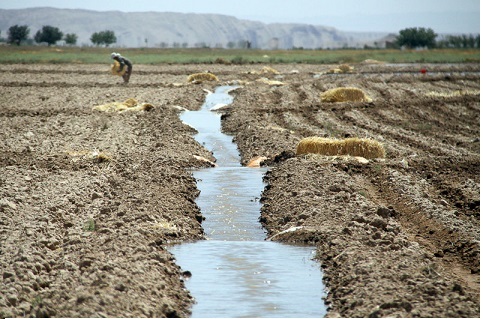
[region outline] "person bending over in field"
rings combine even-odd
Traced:
[[[130,60],[122,56],[118,53],[113,52],[110,57],[120,63],[120,67],[118,71],[121,72],[126,65],[127,68],[126,72],[122,75],[125,84],[129,83],[129,79],[132,71],[132,64]]]

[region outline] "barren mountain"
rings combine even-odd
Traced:
[[[29,25],[31,38],[44,25],[50,25],[58,28],[64,33],[74,33],[78,35],[78,45],[91,45],[90,37],[95,32],[110,30],[114,31],[117,37],[116,46],[129,47],[200,47],[204,46],[215,47],[243,47],[248,41],[252,48],[273,49],[286,49],[295,47],[312,48],[340,48],[346,46],[361,47],[365,44],[372,45],[387,34],[381,33],[371,33],[343,32],[331,27],[305,24],[284,24],[280,23],[268,24],[255,21],[241,20],[231,16],[215,14],[191,14],[167,12],[135,12],[107,11],[103,12],[75,9],[58,9],[44,7],[14,10],[0,10],[0,28],[2,36],[6,36],[8,29],[13,25]]]

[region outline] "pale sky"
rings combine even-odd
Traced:
[[[164,12],[199,13],[213,13],[229,15],[242,19],[261,21],[267,23],[303,23],[329,26],[344,31],[364,31],[397,32],[402,29],[410,27],[430,27],[437,33],[480,33],[480,0],[325,0],[170,0],[136,0],[132,1],[110,0],[0,0],[0,9],[17,9],[35,7],[46,7],[95,10],[100,11],[107,11],[114,10],[128,12],[156,11]]]

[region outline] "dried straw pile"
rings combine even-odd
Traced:
[[[127,69],[127,68],[126,64],[119,72],[120,67],[120,63],[118,61],[114,60],[114,62],[111,66],[111,74],[114,75],[118,76],[122,76],[126,73]]]
[[[192,83],[200,83],[204,81],[219,81],[219,79],[214,74],[206,72],[207,73],[197,73],[189,75],[187,79],[187,82]]]
[[[276,75],[280,74],[280,72],[273,68],[268,66],[264,66],[259,70],[252,70],[245,73],[250,74],[259,74],[257,75],[266,74],[272,74]]]
[[[349,87],[343,87],[339,88],[336,88],[328,90],[325,92],[321,93],[320,97],[322,102],[350,102],[348,101],[355,102],[370,102],[373,100],[366,95],[363,91],[357,88]]]
[[[267,78],[261,78],[256,80],[258,82],[266,84],[270,86],[281,86],[285,85],[285,83],[280,81],[274,80],[270,80]]]
[[[350,138],[341,140],[318,137],[308,137],[303,139],[297,144],[296,155],[309,154],[311,153],[332,156],[343,155],[360,156],[368,159],[377,158],[385,158],[385,151],[383,145],[376,141],[368,139]]]
[[[92,151],[84,150],[80,150],[82,151],[66,151],[67,154],[72,158],[72,162],[76,162],[82,160],[92,160],[99,163],[112,161],[112,157],[108,154],[104,152],[100,152],[96,150]]]
[[[355,68],[347,64],[342,64],[337,67],[338,68],[331,69],[326,73],[330,74],[347,73],[352,73],[354,69]]]
[[[275,69],[268,66],[263,66],[261,70],[261,74],[280,74],[280,72],[276,70]]]
[[[118,112],[123,113],[121,112],[138,111],[148,111],[155,107],[151,104],[147,103],[138,103],[138,101],[132,98],[130,98],[123,102],[114,102],[106,104],[95,106],[94,105],[93,110],[101,111],[106,112]]]

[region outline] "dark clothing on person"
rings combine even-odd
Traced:
[[[117,56],[113,58],[113,59],[119,62],[120,66],[120,70],[121,70],[125,67],[123,66],[127,66],[127,69],[124,75],[122,76],[125,83],[128,83],[129,81],[130,76],[132,72],[132,64],[130,60],[120,55]]]

